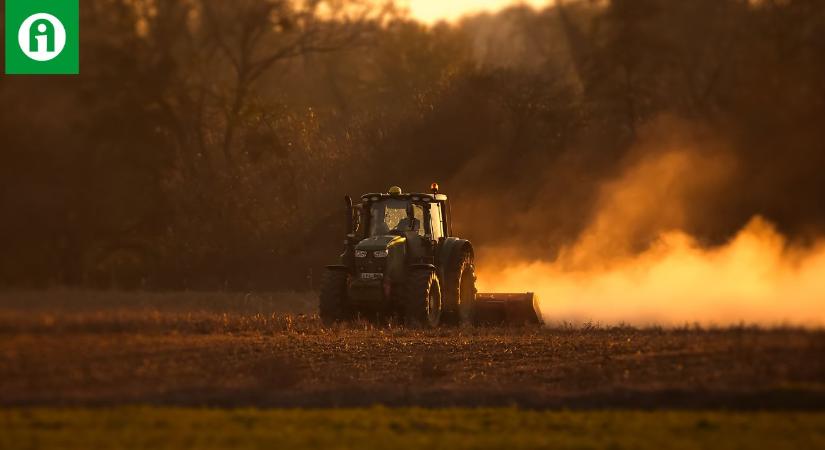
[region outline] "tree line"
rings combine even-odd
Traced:
[[[616,175],[640,138],[662,123],[677,123],[689,133],[712,136],[734,154],[740,169],[724,190],[695,206],[688,232],[719,243],[755,214],[762,214],[801,241],[819,234],[825,225],[825,126],[825,4],[815,0],[697,0],[686,2],[654,0],[565,1],[541,10],[519,7],[429,26],[413,21],[393,4],[366,0],[255,0],[227,1],[92,0],[81,2],[81,75],[74,77],[4,77],[0,83],[0,234],[4,242],[0,264],[0,287],[78,286],[159,289],[310,289],[324,264],[334,262],[343,231],[342,195],[384,190],[391,185],[422,191],[437,180],[453,198],[456,229],[481,245],[513,245],[535,258],[552,258],[561,245],[574,239],[591,217],[600,183]]]

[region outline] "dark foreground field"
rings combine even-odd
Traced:
[[[748,327],[712,330],[688,328],[673,330],[583,327],[447,329],[423,332],[394,327],[379,329],[363,324],[324,329],[311,314],[313,298],[300,295],[265,296],[182,294],[173,295],[52,292],[0,294],[0,407],[149,405],[235,407],[361,407],[374,405],[442,407],[515,406],[526,408],[620,408],[776,410],[825,410],[825,332],[789,329],[761,330]]]

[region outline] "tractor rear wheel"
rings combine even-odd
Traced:
[[[476,278],[474,269],[472,252],[464,251],[460,257],[447,267],[445,286],[445,294],[449,298],[445,301],[450,307],[449,315],[445,312],[445,321],[452,325],[473,325],[475,318],[475,301],[476,289],[475,284]]]
[[[351,320],[351,315],[346,306],[347,291],[349,278],[349,274],[343,271],[327,270],[323,277],[321,287],[319,307],[319,314],[324,325],[328,326],[340,321]]]
[[[475,284],[476,280],[472,259],[466,259],[459,281],[459,302],[458,307],[459,323],[462,325],[474,325],[476,317],[476,294],[477,292]]]
[[[405,288],[404,322],[406,326],[420,328],[433,328],[439,326],[442,310],[442,304],[440,284],[436,272],[428,270],[414,270],[409,274]]]

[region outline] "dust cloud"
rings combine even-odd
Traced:
[[[701,206],[732,189],[738,168],[736,157],[719,146],[700,149],[671,142],[662,149],[652,145],[639,148],[619,177],[602,183],[590,222],[577,238],[551,259],[521,259],[517,248],[484,248],[489,256],[477,267],[479,292],[534,292],[539,296],[542,314],[546,323],[583,323],[678,326],[697,324],[705,326],[747,325],[776,326],[782,325],[820,327],[825,325],[825,240],[800,243],[788,239],[771,223],[756,214],[736,233],[721,244],[706,242],[687,231],[710,218],[701,216],[708,211]]]

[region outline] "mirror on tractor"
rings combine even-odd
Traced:
[[[345,196],[346,216],[346,235],[354,238],[356,233],[355,226],[354,214],[353,203],[351,197],[347,195]]]

